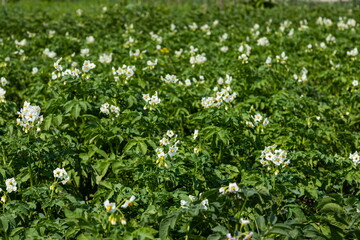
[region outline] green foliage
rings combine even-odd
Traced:
[[[0,16],[0,77],[6,78],[8,83],[1,86],[6,92],[0,106],[0,197],[0,239],[225,239],[227,234],[236,239],[360,239],[360,174],[355,152],[359,149],[359,124],[360,92],[356,82],[359,75],[359,55],[350,55],[359,40],[359,26],[350,20],[360,21],[358,7],[350,10],[335,5],[279,6],[270,9],[254,8],[228,0],[220,10],[217,4],[185,3],[159,4],[136,1],[112,1],[90,4],[81,1],[69,6],[62,2],[47,2],[36,6],[24,1],[6,4]],[[38,126],[28,127],[21,123],[24,113],[19,112],[25,101],[41,108]],[[87,72],[82,66],[87,60],[97,65]],[[111,55],[111,63],[100,61],[99,57],[104,54]],[[15,179],[17,189],[9,190],[9,180]],[[266,5],[266,1],[251,1],[256,6]],[[264,36],[270,44],[261,44]],[[75,67],[81,72],[76,76]],[[272,150],[275,157],[268,157]],[[193,62],[195,56],[200,63]]]

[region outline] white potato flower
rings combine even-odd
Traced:
[[[354,57],[358,55],[358,50],[359,49],[355,48],[349,51],[347,51],[347,55],[350,56]]]
[[[87,44],[91,44],[95,42],[95,38],[93,36],[90,36],[86,37],[86,42]]]
[[[90,70],[95,68],[96,66],[95,64],[90,62],[89,60],[85,60],[82,67],[82,71],[85,72],[89,72]]]
[[[129,200],[126,200],[124,204],[120,206],[123,208],[127,208],[129,206],[133,206],[133,203],[135,200],[136,199],[135,196],[131,196]]]
[[[15,179],[13,178],[9,178],[11,179],[8,179],[5,181],[6,187],[7,192],[10,193],[17,190],[17,183]]]
[[[206,210],[207,210],[209,206],[209,202],[208,199],[206,199],[204,200],[199,204]]]
[[[259,38],[257,42],[257,45],[260,46],[269,46],[269,44],[270,44],[268,39],[265,37],[261,37],[263,38]]]
[[[15,40],[15,45],[19,47],[22,47],[26,45],[27,44],[27,40],[25,39],[20,40],[22,41]]]
[[[174,146],[170,147],[169,148],[168,155],[171,157],[175,156],[178,150],[178,147]]]
[[[360,163],[360,158],[357,151],[354,153],[349,155],[349,157],[353,162],[356,166],[357,165]]]
[[[106,201],[105,199],[104,206],[105,208],[107,212],[108,212],[112,213],[116,211],[116,207],[115,203],[112,202],[112,203],[107,199]]]
[[[242,55],[238,56],[238,60],[241,60],[243,64],[249,63],[248,62],[248,55],[244,54],[240,54]]]
[[[85,56],[89,56],[89,54],[90,50],[87,48],[83,49],[80,50],[80,55],[84,57]]]
[[[38,73],[38,68],[37,67],[33,67],[32,70],[32,74],[34,75]]]
[[[201,64],[207,61],[207,59],[205,55],[205,53],[200,54],[202,55],[199,54],[195,56],[191,56],[190,59],[190,65],[191,63],[193,67],[197,64]]]
[[[2,77],[1,77],[0,81],[2,86],[6,86],[8,82],[6,78]]]
[[[265,64],[269,66],[273,65],[272,64],[272,59],[269,55],[266,59]]]
[[[104,63],[111,63],[112,59],[112,54],[113,53],[109,54],[104,53],[104,54],[99,56],[99,62]]]
[[[193,135],[194,141],[198,136],[199,130],[195,130]]]
[[[228,187],[228,192],[231,193],[235,193],[239,191],[239,188],[237,184],[235,183],[230,183]]]
[[[247,225],[251,222],[248,220],[246,220],[242,218],[241,217],[240,222],[242,225]]]
[[[56,52],[52,51],[50,51],[47,47],[43,52],[44,55],[50,58],[55,58],[57,56]]]

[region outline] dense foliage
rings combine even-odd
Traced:
[[[0,186],[0,237],[6,239],[282,239],[360,239],[359,144],[360,116],[359,57],[356,44],[360,41],[359,9],[334,5],[282,6],[264,10],[231,3],[220,9],[213,5],[190,4],[140,4],[134,1],[90,5],[86,1],[70,5],[55,2],[37,6],[20,2],[5,5],[0,17],[0,141],[1,145]]]

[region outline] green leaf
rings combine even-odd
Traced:
[[[93,167],[98,174],[96,177],[96,183],[99,184],[102,179],[106,174],[109,167],[111,163],[109,162],[104,162],[98,161],[98,163],[97,161]]]
[[[154,150],[158,147],[156,145],[152,140],[148,139],[146,140],[149,146],[150,145]]]
[[[166,240],[167,236],[168,236],[169,228],[173,229],[175,226],[175,224],[179,216],[179,211],[177,211],[170,214],[166,217],[160,222],[159,233],[160,239],[162,240]]]
[[[4,232],[8,232],[7,231],[9,227],[9,218],[8,220],[7,215],[2,216],[0,218],[0,222],[2,227],[1,228]]]
[[[76,120],[78,118],[80,114],[81,108],[79,104],[75,104],[72,109],[71,114]]]
[[[44,130],[49,130],[52,122],[53,116],[51,113],[50,115],[49,115],[45,118],[44,125]]]
[[[143,142],[139,142],[141,152],[144,156],[147,152],[147,147],[146,143]]]
[[[24,227],[16,227],[18,228],[14,228],[11,232],[10,236],[13,237],[15,237],[25,230]]]
[[[216,234],[212,234],[207,237],[207,240],[220,240],[224,239],[224,235],[218,234],[220,233],[214,233]]]
[[[138,239],[140,237],[151,239],[155,239],[154,235],[158,232],[154,229],[147,227],[143,227],[138,229],[133,232],[132,231],[132,236],[136,237]]]
[[[328,203],[326,204],[322,207],[320,211],[323,212],[329,212],[340,213],[344,213],[344,210],[343,209],[339,204],[335,203]]]
[[[56,126],[60,126],[62,122],[62,115],[57,115],[57,116],[53,118],[53,122]]]
[[[266,234],[267,236],[273,234],[277,234],[285,236],[289,236],[288,231],[281,228],[276,228],[276,227],[272,229]]]
[[[212,231],[221,233],[221,234],[225,235],[230,232],[228,231],[229,230],[225,227],[221,225],[220,225],[218,226],[217,226],[213,228],[212,227]]]
[[[138,143],[135,141],[131,141],[129,142],[125,145],[123,152],[125,152],[123,153],[129,152],[130,149]]]
[[[261,231],[265,231],[266,230],[265,219],[263,216],[258,216],[255,218],[256,224]]]
[[[76,102],[74,101],[76,100],[71,100],[73,101],[70,101],[64,104],[65,112],[68,113],[70,112]]]

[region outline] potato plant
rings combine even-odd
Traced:
[[[360,173],[359,169],[360,107],[359,72],[360,8],[343,4],[277,4],[270,8],[253,8],[262,1],[247,5],[237,1],[223,1],[221,8],[212,2],[190,1],[120,1],[47,1],[28,1],[6,2],[0,14],[0,227],[0,239],[206,239],[210,240],[289,239],[360,239]]]

